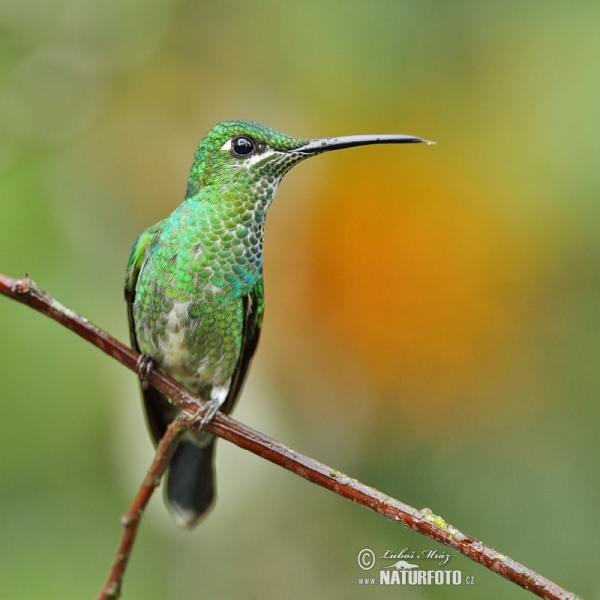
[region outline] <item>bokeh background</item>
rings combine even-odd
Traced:
[[[217,121],[233,118],[252,119],[305,138],[356,133],[406,132],[435,140],[438,146],[369,147],[325,155],[295,168],[285,179],[267,220],[265,265],[267,312],[259,353],[235,418],[419,508],[427,506],[449,522],[586,598],[599,598],[600,304],[600,5],[596,2],[520,1],[279,1],[103,0],[0,1],[0,271],[15,277],[28,273],[54,297],[123,340],[128,340],[122,280],[130,248],[140,231],[164,217],[181,202],[196,144]],[[134,375],[55,323],[7,299],[0,299],[0,590],[4,599],[93,598],[105,580],[121,530],[119,523],[152,457]],[[449,566],[475,577],[475,586],[392,589],[359,587],[358,550],[446,549],[221,441],[218,454],[219,501],[210,517],[192,534],[176,529],[157,494],[144,520],[123,588],[127,599],[204,598],[527,598],[530,594],[452,552]]]

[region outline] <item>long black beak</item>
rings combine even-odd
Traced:
[[[328,151],[366,145],[379,144],[416,143],[425,143],[429,145],[436,144],[434,142],[410,135],[392,134],[384,134],[380,135],[361,135],[334,137],[310,140],[305,144],[288,152],[314,154]]]

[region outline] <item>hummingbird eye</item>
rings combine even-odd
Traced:
[[[243,158],[250,156],[255,150],[255,145],[254,141],[250,138],[246,136],[241,136],[234,138],[231,142],[231,151],[232,155],[236,157]]]

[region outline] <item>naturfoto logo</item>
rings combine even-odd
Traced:
[[[407,585],[411,586],[420,585],[474,585],[474,576],[464,576],[460,570],[454,569],[440,569],[449,562],[451,557],[449,553],[426,549],[422,550],[415,550],[405,547],[402,551],[386,550],[378,557],[372,549],[364,547],[358,554],[358,565],[364,571],[369,571],[379,566],[379,577],[362,577],[358,579],[359,585]],[[390,564],[383,564],[377,565],[378,561],[385,561]],[[429,561],[424,565],[418,561]]]

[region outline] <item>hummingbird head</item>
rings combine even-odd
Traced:
[[[295,165],[305,159],[327,151],[369,144],[430,142],[417,137],[404,135],[367,135],[349,136],[308,140],[288,136],[258,123],[246,121],[226,121],[215,126],[200,143],[193,162],[185,198],[195,195],[204,187],[217,186],[221,198],[229,192],[235,194],[236,189],[244,193],[261,188],[272,198],[282,177]]]
[[[231,188],[261,185],[264,179],[267,184],[276,185],[283,176],[299,159],[288,152],[305,144],[305,140],[290,137],[261,124],[247,121],[228,121],[216,125],[200,143],[194,159],[188,184],[187,197],[193,195],[204,187],[217,186],[220,194]]]

